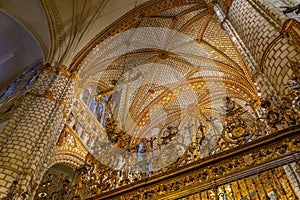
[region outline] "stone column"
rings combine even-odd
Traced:
[[[289,1],[285,0],[218,0],[220,9],[223,13],[224,17],[222,24],[231,27],[240,39],[245,47],[248,57],[253,58],[255,69],[253,74],[254,80],[258,77],[261,79],[266,79],[270,81],[272,87],[276,90],[274,91],[283,92],[285,85],[290,78],[292,74],[291,66],[293,62],[299,62],[300,58],[299,49],[300,38],[299,34],[300,24],[297,17],[287,16],[284,15],[280,6],[289,5]]]
[[[24,97],[20,105],[12,116],[8,124],[0,134],[4,136],[0,148],[0,198],[5,197],[9,189],[12,185],[13,181],[18,180],[17,188],[19,187],[30,194],[32,194],[38,180],[42,177],[43,165],[47,162],[48,156],[56,143],[66,121],[69,110],[70,112],[74,83],[74,74],[70,74],[65,66],[50,67],[50,65],[46,65],[41,68],[42,71],[35,83],[31,86],[29,91],[25,91]]]

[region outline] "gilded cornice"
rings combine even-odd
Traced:
[[[48,73],[60,74],[64,76],[69,79],[75,79],[77,75],[77,73],[75,72],[70,72],[67,67],[62,65],[52,66],[50,64],[47,64],[43,65],[43,66],[39,68],[39,70],[44,71]]]
[[[265,169],[258,167],[273,162],[272,167],[275,167],[283,165],[287,162],[292,162],[299,159],[300,141],[300,124],[267,136],[266,137],[232,149],[200,160],[194,163],[178,168],[174,167],[172,171],[163,173],[161,174],[118,189],[118,190],[105,193],[90,199],[143,199],[143,198],[147,199],[149,194],[154,199],[176,199],[193,193],[201,190],[201,188],[207,187],[211,188],[214,187],[211,183],[219,184],[223,184],[222,181],[226,181],[226,177],[238,176],[242,171],[244,176],[251,175],[257,173],[258,168],[261,171]],[[256,171],[250,171],[255,168]]]

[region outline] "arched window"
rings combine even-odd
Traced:
[[[39,63],[35,65],[26,72],[25,77],[26,85],[25,83],[24,89],[27,89],[34,81],[35,80],[36,80],[38,72],[37,74],[37,70],[40,65],[41,66],[42,63]]]
[[[11,98],[12,96],[13,95],[18,93],[22,91],[27,89],[36,79],[37,75],[37,70],[39,66],[41,66],[42,63],[38,63],[31,68],[25,73],[21,74],[16,80],[12,82],[8,88],[0,93],[0,104],[4,102],[6,100]]]

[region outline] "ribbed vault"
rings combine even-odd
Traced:
[[[150,152],[161,158],[161,151],[168,152],[168,145],[178,145],[177,152],[179,157],[185,155],[185,151],[197,143],[198,152],[197,159],[205,157],[216,152],[221,149],[220,145],[222,129],[229,109],[240,108],[246,125],[251,126],[255,118],[253,103],[258,99],[256,88],[250,77],[247,69],[227,33],[223,30],[217,17],[208,5],[204,3],[196,3],[187,5],[179,6],[155,13],[132,24],[123,32],[116,34],[97,44],[85,57],[79,65],[79,73],[80,79],[77,83],[79,88],[93,88],[92,94],[99,99],[104,96],[108,97],[109,117],[114,119],[123,135],[114,145],[123,150],[122,155],[132,152],[139,152],[135,148],[141,144],[144,152]],[[232,144],[238,144],[238,137],[244,137],[243,133],[238,133]],[[151,169],[159,169],[163,164],[152,163]],[[101,160],[101,153],[95,151],[95,156]],[[116,168],[120,169],[125,166],[120,162]],[[177,136],[173,138],[171,132],[176,131]],[[251,139],[249,135],[243,141]],[[206,128],[201,134],[201,127]]]

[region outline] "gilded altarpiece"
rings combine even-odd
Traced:
[[[239,199],[244,200],[251,199],[298,199],[297,192],[299,190],[291,180],[299,182],[300,134],[300,126],[299,125],[277,132],[262,139],[227,151],[214,156],[203,159],[184,167],[173,169],[172,171],[155,176],[148,179],[142,180],[130,185],[125,186],[113,191],[104,193],[91,199],[179,199],[185,200],[186,199]],[[289,163],[296,164],[297,169],[288,174]]]

